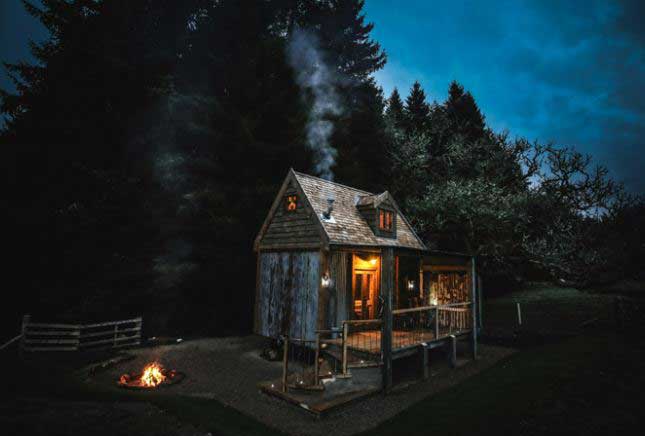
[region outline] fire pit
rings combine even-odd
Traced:
[[[163,366],[156,362],[153,362],[146,365],[142,373],[134,375],[128,374],[121,375],[117,384],[119,387],[134,389],[151,389],[159,387],[172,385],[178,383],[186,377],[183,373],[172,370],[166,370]]]

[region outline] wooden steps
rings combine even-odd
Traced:
[[[365,368],[378,367],[382,365],[379,358],[377,361],[374,356],[366,353],[357,353],[352,350],[348,350],[348,368]],[[323,355],[326,355],[334,359],[342,365],[342,350],[338,347],[328,347],[322,350]],[[359,354],[367,354],[364,356]]]

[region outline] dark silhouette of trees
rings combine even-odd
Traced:
[[[401,129],[404,125],[405,114],[404,111],[404,105],[399,93],[396,87],[395,87],[387,101],[387,104],[385,113],[386,119],[392,127]]]
[[[430,109],[428,102],[427,104],[425,93],[418,81],[416,81],[413,85],[408,96],[406,98],[405,104],[406,126],[407,133],[414,132],[422,132],[427,128]]]
[[[574,151],[515,139],[490,129],[472,94],[454,81],[444,102],[429,104],[421,84],[415,81],[404,103],[396,88],[386,101],[372,75],[386,64],[386,54],[371,36],[373,25],[365,20],[362,0],[335,1],[127,0],[47,0],[40,7],[25,1],[25,8],[48,28],[51,38],[31,45],[35,61],[4,65],[15,82],[15,91],[0,91],[5,124],[0,131],[0,142],[6,151],[4,167],[9,180],[10,211],[19,242],[10,250],[23,266],[12,272],[25,291],[15,312],[49,313],[52,308],[64,318],[104,318],[129,312],[149,314],[148,329],[216,333],[249,330],[252,311],[255,265],[253,240],[289,167],[313,173],[315,154],[304,144],[312,97],[296,83],[297,72],[288,61],[288,47],[296,29],[304,29],[316,39],[320,57],[333,73],[333,90],[338,96],[338,110],[325,115],[333,127],[329,142],[337,153],[332,169],[338,181],[376,192],[389,189],[431,246],[478,254],[487,273],[518,274],[520,264],[533,263],[552,275],[582,283],[585,276],[627,274],[642,264],[642,200],[626,195],[603,168],[592,168],[589,159]]]

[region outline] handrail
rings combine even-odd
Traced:
[[[315,339],[311,339],[295,338],[289,337],[289,341],[293,342],[308,343],[312,343],[317,341]]]
[[[356,325],[365,324],[380,323],[383,321],[380,319],[368,319],[364,320],[345,320],[341,322],[344,324],[349,324]]]
[[[439,305],[432,305],[410,308],[398,309],[392,310],[392,314],[396,315],[397,314],[401,314],[420,311],[424,311],[437,309],[439,310],[471,305],[473,302],[463,302],[461,303],[454,303]]]

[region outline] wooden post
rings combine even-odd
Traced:
[[[480,331],[477,333],[481,333],[481,329],[483,328],[483,319],[482,315],[483,311],[483,283],[481,275],[477,275],[477,284],[478,284],[477,288],[478,292],[477,298],[478,304],[477,303],[478,312],[477,310],[478,318],[478,327]]]
[[[26,345],[27,327],[30,322],[31,318],[31,314],[25,314],[23,317],[21,331],[22,336],[21,339],[20,346],[21,354],[25,349]]]
[[[517,311],[517,315],[518,325],[520,326],[522,325],[522,321],[521,306],[519,302],[516,303]]]
[[[419,296],[423,303],[422,305],[426,305],[429,303],[428,298],[428,296],[424,295],[424,291],[423,272],[423,257],[420,257],[418,266],[419,270]]]
[[[142,341],[143,333],[143,317],[139,317],[138,326],[139,331],[138,329],[137,345],[141,345]]]
[[[434,339],[437,340],[439,337],[439,309],[437,305],[435,308],[435,335]]]
[[[319,385],[319,364],[320,342],[320,332],[316,332],[316,341],[314,369],[314,385],[317,386]]]
[[[471,303],[472,317],[471,323],[472,335],[472,358],[477,359],[477,317],[477,308],[479,304],[477,300],[476,283],[476,277],[477,279],[476,270],[475,259],[474,255],[471,259],[472,281]]]
[[[449,363],[452,368],[455,368],[457,365],[457,352],[456,354],[457,347],[457,339],[455,335],[450,335],[449,337],[448,348],[448,357]]]
[[[288,366],[288,356],[289,340],[289,336],[285,334],[283,344],[283,363],[282,386],[282,392],[286,393],[288,390],[287,384]]]
[[[382,369],[383,387],[386,392],[392,387],[392,326],[393,322],[392,307],[392,295],[395,287],[394,266],[395,259],[393,248],[389,247],[382,249],[381,276],[381,293],[384,303],[383,318],[381,336],[381,347],[383,363]]]
[[[428,347],[426,343],[422,343],[419,350],[420,354],[420,359],[422,367],[423,380],[429,378],[429,352]]]
[[[347,347],[348,347],[347,341],[348,337],[348,332],[349,328],[347,322],[344,322],[343,325],[342,348],[342,372],[343,376],[347,376],[348,371],[347,367],[348,353]]]
[[[114,347],[116,347],[117,343],[118,331],[118,324],[115,324],[114,329],[113,346]]]

